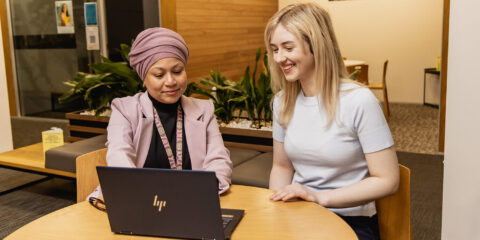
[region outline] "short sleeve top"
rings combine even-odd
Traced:
[[[327,118],[319,97],[306,97],[301,90],[297,98],[293,115],[287,127],[282,127],[279,123],[278,114],[281,94],[275,97],[273,107],[273,139],[284,143],[285,151],[295,170],[292,182],[297,182],[314,191],[324,191],[344,187],[356,183],[369,176],[368,168],[365,158],[365,153],[370,153],[382,150],[393,146],[393,140],[382,110],[380,103],[369,89],[353,83],[341,83],[340,94],[335,117],[327,127]],[[371,216],[376,213],[374,202],[359,206],[331,210],[341,215],[348,216]]]

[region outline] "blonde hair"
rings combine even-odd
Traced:
[[[285,77],[280,67],[273,59],[273,53],[270,45],[273,32],[276,28],[280,24],[291,33],[295,35],[300,40],[304,40],[309,46],[314,58],[315,66],[314,76],[315,86],[315,91],[320,94],[321,98],[322,106],[327,113],[328,125],[331,123],[335,115],[339,94],[340,83],[347,78],[347,74],[333,28],[329,13],[314,3],[302,3],[300,4],[292,4],[282,9],[273,16],[267,24],[264,35],[264,39],[268,53],[268,57],[271,74],[271,83],[273,92],[280,97],[279,121],[282,126],[287,126],[293,114],[296,101],[298,94],[301,89],[299,81],[292,82],[286,81]]]

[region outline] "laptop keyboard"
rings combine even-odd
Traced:
[[[224,214],[226,215],[222,215],[223,227],[224,230],[227,226],[232,220],[234,216],[232,215],[228,215]]]

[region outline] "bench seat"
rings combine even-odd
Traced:
[[[106,139],[106,135],[100,135],[94,137],[72,143],[50,149],[46,151],[45,156],[45,168],[53,169],[75,173],[76,171],[76,158],[84,154],[100,149],[105,148]]]
[[[272,152],[264,153],[254,150],[228,147],[233,166],[232,183],[237,184],[267,188],[268,186],[270,170],[272,166]],[[76,173],[76,158],[82,155],[105,147],[106,135],[100,135],[94,137],[68,144],[48,150],[45,157],[45,168]]]

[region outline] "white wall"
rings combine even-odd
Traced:
[[[384,59],[389,59],[387,82],[389,98],[390,102],[423,103],[423,85],[424,68],[436,67],[436,57],[441,55],[441,42],[443,7],[443,0],[371,0],[341,1],[315,0],[318,4],[328,10],[331,16],[343,56],[352,59],[365,60],[369,65],[369,78],[371,82],[380,82]],[[279,7],[281,8],[289,4],[299,2],[309,2],[313,0],[279,0]]]
[[[480,7],[480,0],[463,0],[461,1],[451,1],[450,12],[449,49],[449,56],[447,82],[446,128],[444,182],[443,200],[442,239],[446,240],[465,239],[480,239],[480,138],[480,102],[479,98],[480,78],[478,74],[480,50],[480,15],[478,11]]]
[[[11,127],[10,117],[8,96],[6,78],[4,57],[3,46],[2,38],[0,37],[0,148],[0,152],[2,152],[13,149],[13,145]],[[2,37],[2,31],[0,28],[0,35]]]

